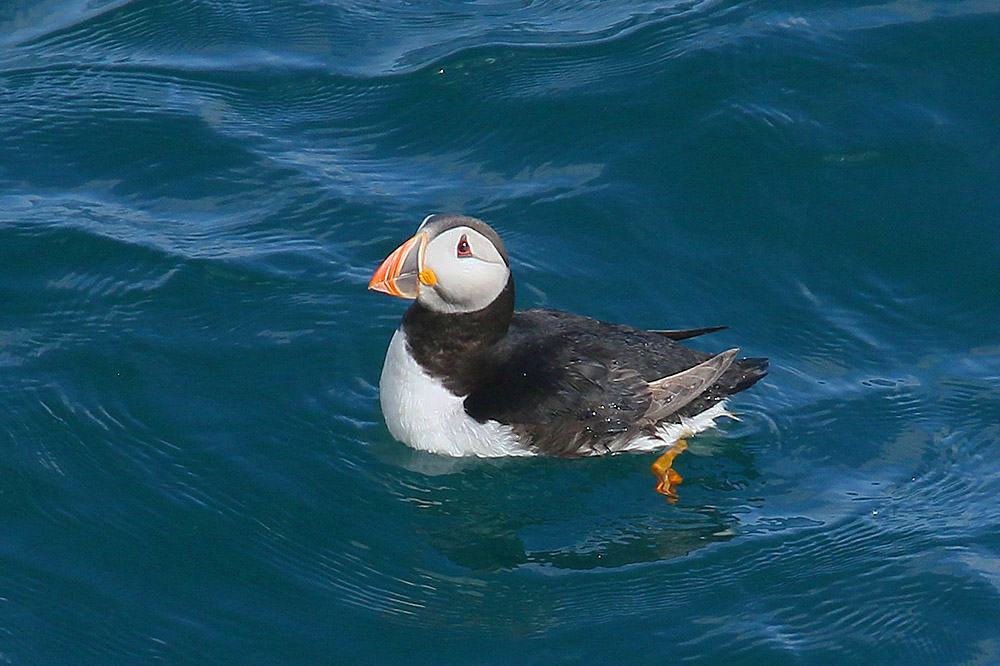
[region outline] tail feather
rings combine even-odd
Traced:
[[[744,358],[733,362],[723,375],[699,397],[683,407],[676,413],[681,416],[690,418],[714,406],[724,399],[753,385],[766,375],[769,367],[769,361],[765,358]]]
[[[750,387],[765,376],[769,368],[769,362],[767,358],[744,358],[734,362],[729,371],[722,376],[714,387],[723,395],[730,395],[744,390]]]

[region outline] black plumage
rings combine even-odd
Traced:
[[[402,325],[409,351],[420,365],[456,396],[464,396],[465,411],[480,423],[491,419],[512,427],[523,447],[544,455],[565,456],[590,455],[625,449],[630,441],[653,434],[661,425],[699,414],[729,396],[751,386],[767,373],[767,359],[742,359],[696,351],[675,341],[725,328],[719,327],[681,331],[650,331],[608,323],[556,310],[529,310],[514,312],[514,285],[510,278],[500,295],[485,309],[467,313],[439,313],[415,301],[404,317]],[[701,365],[705,368],[688,394],[671,404],[676,391],[665,396],[658,382]]]

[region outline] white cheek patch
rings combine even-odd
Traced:
[[[466,227],[458,227],[441,233],[427,245],[423,266],[433,271],[437,282],[432,286],[423,286],[420,291],[419,300],[428,307],[438,312],[469,312],[479,310],[489,305],[503,290],[509,278],[509,269],[492,243],[476,231]],[[473,256],[458,256],[457,249],[463,235],[469,243]]]

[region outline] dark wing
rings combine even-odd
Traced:
[[[512,426],[520,439],[533,449],[546,455],[575,456],[609,452],[617,442],[641,433],[639,425],[652,404],[648,383],[635,371],[610,365],[591,359],[573,361],[564,364],[546,363],[530,353],[507,359],[503,366],[495,369],[490,381],[471,393],[463,403],[468,414],[480,421],[492,419]]]
[[[691,350],[656,333],[609,324],[558,311],[535,311],[517,312],[507,335],[484,360],[483,382],[470,393],[465,402],[466,411],[477,420],[491,419],[511,425],[527,445],[544,454],[562,456],[586,455],[614,450],[632,438],[653,433],[658,422],[671,417],[676,420],[681,411],[720,378],[733,362],[735,350],[716,356]]]

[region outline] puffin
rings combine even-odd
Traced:
[[[685,439],[713,426],[718,417],[736,418],[726,410],[727,398],[757,383],[768,372],[767,358],[737,358],[738,348],[715,354],[694,350],[679,341],[727,328],[723,326],[677,330],[644,330],[553,309],[515,310],[515,286],[505,245],[495,230],[477,218],[450,213],[426,216],[413,236],[391,253],[376,270],[367,288],[412,301],[389,342],[379,382],[380,406],[390,435],[416,450],[451,456],[544,456],[575,457],[665,450],[652,465],[657,491],[674,500],[681,477],[672,467],[673,459],[688,446]]]

